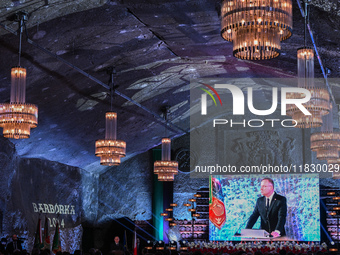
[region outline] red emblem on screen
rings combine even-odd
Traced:
[[[226,216],[224,203],[220,200],[214,197],[212,198],[212,202],[209,206],[209,218],[212,223],[219,229],[221,229],[224,224],[226,220]]]

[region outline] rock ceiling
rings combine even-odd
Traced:
[[[28,12],[27,35],[32,40],[57,56],[53,57],[27,42],[24,37],[22,48],[22,66],[28,68],[26,102],[38,104],[39,110],[39,126],[32,130],[30,139],[13,141],[20,156],[43,158],[94,171],[100,171],[106,168],[99,165],[99,158],[94,156],[94,141],[105,137],[105,112],[110,110],[110,99],[109,90],[68,66],[55,57],[60,57],[79,68],[103,83],[107,85],[109,78],[107,71],[108,67],[114,67],[116,71],[114,81],[118,91],[136,103],[132,103],[119,95],[114,97],[113,110],[118,112],[118,138],[127,141],[127,156],[130,157],[147,150],[159,144],[164,133],[164,124],[157,116],[162,115],[161,108],[166,105],[171,105],[169,119],[174,125],[168,131],[173,138],[189,132],[189,87],[190,79],[204,77],[294,77],[296,73],[296,49],[303,46],[303,20],[296,1],[294,1],[294,25],[293,36],[282,43],[282,54],[274,60],[252,62],[235,59],[232,55],[232,44],[223,40],[220,35],[219,1],[213,0],[186,1],[144,0],[123,0],[119,1],[87,0],[5,0],[0,2],[0,23],[13,30],[17,30],[17,23],[12,20],[13,14],[20,10]],[[332,71],[329,77],[336,78],[340,73],[340,63],[339,2],[325,1],[312,1],[310,21],[321,58],[325,66]],[[1,102],[8,102],[10,93],[10,67],[17,65],[19,38],[0,27],[0,98]],[[336,103],[340,101],[340,92],[337,84],[333,84],[332,88]],[[320,66],[315,59],[315,77],[322,77]]]

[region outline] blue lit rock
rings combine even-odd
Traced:
[[[114,218],[128,217],[132,220],[148,220],[152,218],[152,175],[153,168],[152,163],[149,159],[150,155],[146,152],[124,162],[118,166],[109,168],[109,170],[99,176],[98,196],[98,224],[100,224]]]
[[[0,170],[1,176],[7,176],[7,178],[2,178],[0,188],[0,199],[1,207],[0,211],[2,231],[4,236],[9,236],[13,233],[17,233],[19,237],[24,238],[23,246],[30,251],[32,248],[34,240],[34,235],[39,217],[42,221],[42,228],[44,225],[45,217],[47,218],[50,235],[54,236],[56,222],[60,222],[62,248],[71,252],[80,248],[80,244],[82,233],[81,220],[82,210],[81,187],[81,169],[65,165],[57,162],[49,161],[42,159],[31,159],[18,157],[11,142],[1,137],[0,140],[0,159],[2,166]]]

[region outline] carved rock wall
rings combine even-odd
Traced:
[[[25,247],[31,249],[37,221],[39,217],[44,221],[46,215],[48,219],[50,233],[53,237],[55,224],[58,220],[62,224],[61,235],[63,249],[71,252],[81,247],[82,230],[82,223],[86,221],[89,227],[98,227],[94,234],[102,238],[104,232],[100,230],[101,226],[118,218],[127,217],[132,220],[147,221],[152,218],[152,183],[153,169],[152,154],[148,151],[123,162],[120,166],[108,168],[106,172],[99,175],[59,163],[41,159],[18,158],[12,143],[0,136],[0,174],[4,177],[0,181],[0,225],[2,236],[8,236],[15,232],[20,236],[26,238]],[[309,132],[296,129],[268,131],[269,130],[233,130],[227,132],[223,129],[212,134],[210,138],[217,138],[224,142],[224,154],[219,154],[212,160],[219,159],[223,162],[231,162],[236,165],[245,164],[252,165],[264,163],[279,164],[298,164],[306,162],[318,162],[309,150],[303,150],[303,146],[309,146]],[[174,181],[174,202],[179,205],[174,211],[174,218],[179,220],[190,219],[190,215],[182,205],[202,187],[208,187],[208,178],[191,178],[189,173],[194,169],[189,160],[199,164],[200,157],[189,149],[189,136],[184,136],[173,140],[173,153],[172,158],[180,162],[179,172]],[[322,179],[319,183],[331,187],[338,187],[340,183],[336,180]],[[216,155],[212,151],[206,150],[209,155]]]
[[[59,222],[61,238],[61,244],[63,250],[73,251],[81,248],[82,227],[81,225],[83,212],[82,205],[83,197],[81,186],[81,169],[54,162],[41,159],[30,159],[17,157],[13,144],[8,140],[0,137],[0,158],[2,166],[0,169],[0,173],[2,177],[0,181],[0,222],[2,236],[9,238],[14,232],[24,240],[23,247],[29,251],[33,248],[34,237],[39,217],[43,228],[46,217],[50,235],[52,239],[55,232],[56,223]]]
[[[209,179],[205,178],[192,178],[189,172],[193,171],[193,167],[195,163],[198,160],[197,155],[194,151],[190,151],[190,137],[191,136],[187,135],[173,140],[174,157],[179,163],[179,172],[174,181],[174,194],[173,198],[174,202],[178,204],[178,206],[174,208],[173,217],[178,220],[191,219],[191,215],[187,207],[183,206],[184,203],[188,203],[188,201],[201,188],[205,187],[209,187]]]
[[[116,218],[127,217],[133,220],[148,220],[152,218],[152,183],[153,165],[150,158],[151,156],[149,152],[146,152],[124,162],[118,166],[109,168],[106,172],[100,175],[98,186],[98,224],[112,220]]]
[[[332,0],[312,0],[311,3],[313,5],[317,7],[318,7],[323,10],[331,13],[331,15],[336,15],[340,16],[340,5],[338,1]]]

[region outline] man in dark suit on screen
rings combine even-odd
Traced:
[[[261,229],[263,229],[270,233],[274,237],[285,236],[285,229],[284,227],[286,222],[287,208],[287,203],[285,197],[277,194],[274,190],[274,181],[270,178],[264,178],[261,182],[261,191],[262,197],[258,198],[256,204],[255,208],[246,225],[246,229],[250,229],[254,226],[259,216],[261,219]]]

